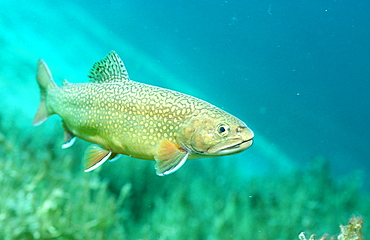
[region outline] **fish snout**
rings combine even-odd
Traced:
[[[221,142],[209,148],[207,152],[210,155],[229,155],[238,153],[243,151],[248,148],[253,144],[253,140],[254,134],[249,128],[245,126],[242,126],[237,128],[236,133],[236,137],[235,137],[223,142]]]
[[[246,126],[239,126],[236,130],[237,133],[243,141],[253,141],[254,135],[253,131],[249,128]]]
[[[227,150],[235,153],[243,151],[251,146],[253,143],[254,134],[253,131],[246,126],[239,126],[236,130],[238,137],[239,142],[236,144],[224,150]]]

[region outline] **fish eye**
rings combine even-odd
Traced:
[[[218,125],[216,130],[219,135],[223,136],[227,136],[229,134],[230,130],[230,129],[229,125],[225,124],[220,124]]]

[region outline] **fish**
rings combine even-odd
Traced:
[[[62,80],[62,87],[56,84],[48,67],[42,59],[38,60],[36,77],[40,90],[40,103],[33,121],[34,126],[40,125],[51,115],[56,114],[61,117],[64,130],[64,141],[62,145],[62,149],[71,148],[77,137],[93,144],[86,148],[84,157],[85,163],[85,172],[89,172],[95,169],[107,161],[113,161],[124,155],[130,156],[134,158],[155,161],[156,175],[164,176],[175,172],[184,164],[186,160],[222,156],[239,153],[250,147],[253,143],[254,133],[244,122],[223,110],[205,101],[183,93],[131,80],[123,62],[115,51],[111,51],[108,55],[93,65],[88,76],[89,82],[83,83],[71,83],[66,80]]]

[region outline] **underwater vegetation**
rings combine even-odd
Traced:
[[[338,235],[336,239],[341,240],[363,240],[362,233],[363,220],[359,217],[352,217],[349,222],[350,223],[346,226],[340,225],[340,229],[341,231],[339,235]],[[302,232],[299,236],[299,240],[307,240],[307,239],[304,233]],[[329,239],[329,238],[328,234],[324,234],[323,236],[318,239],[321,240],[325,240]],[[315,236],[313,233],[309,238],[308,240],[315,240]],[[335,236],[331,236],[330,239],[333,240],[335,239]]]
[[[363,217],[364,221],[368,220],[370,199],[361,189],[361,177],[356,173],[348,175],[346,179],[333,179],[328,164],[321,158],[316,158],[305,170],[297,170],[290,173],[256,177],[247,180],[241,176],[228,164],[224,164],[216,159],[211,162],[206,160],[193,160],[188,162],[186,170],[161,179],[152,172],[153,162],[123,157],[118,161],[106,165],[99,172],[83,173],[82,153],[86,143],[78,141],[72,149],[60,150],[63,139],[61,125],[54,122],[35,128],[20,128],[13,124],[16,115],[0,113],[0,193],[0,239],[168,239],[210,239],[298,239],[299,233],[304,232],[309,236],[314,233],[318,236],[336,233],[338,224],[347,222],[350,217],[355,215]],[[370,233],[369,228],[365,223],[363,230],[365,236]]]
[[[24,134],[21,130],[14,127],[11,121],[4,120],[1,115],[0,148],[1,155],[0,168],[0,186],[1,190],[0,207],[0,240],[19,239],[119,239],[124,233],[118,221],[121,217],[119,210],[123,199],[127,196],[130,186],[126,186],[121,196],[117,198],[107,190],[107,183],[100,180],[97,174],[84,175],[78,171],[72,172],[74,159],[69,155],[60,155],[55,151],[54,140],[58,138],[53,134],[48,138],[41,134],[30,133]],[[42,147],[38,138],[44,138],[46,145]]]

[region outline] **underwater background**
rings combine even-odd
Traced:
[[[370,170],[370,149],[368,145],[370,110],[370,16],[368,12],[370,2],[364,1],[217,1],[81,1],[10,1],[0,0],[1,13],[0,18],[0,94],[2,102],[0,121],[0,239],[297,239],[300,232],[334,235],[339,232],[338,224],[346,224],[351,216],[361,216],[364,221],[364,236],[369,236]],[[88,144],[80,139],[71,149],[61,150],[63,135],[60,117],[54,116],[41,126],[33,128],[31,124],[39,103],[39,91],[35,78],[37,59],[45,59],[58,85],[65,78],[74,83],[87,82],[87,73],[94,63],[104,57],[111,50],[115,50],[123,59],[132,80],[172,89],[204,99],[242,119],[255,133],[254,145],[244,152],[233,156],[188,161],[177,173],[164,177],[156,177],[153,162],[124,157],[118,161],[104,165],[92,173],[83,173],[82,156]]]

